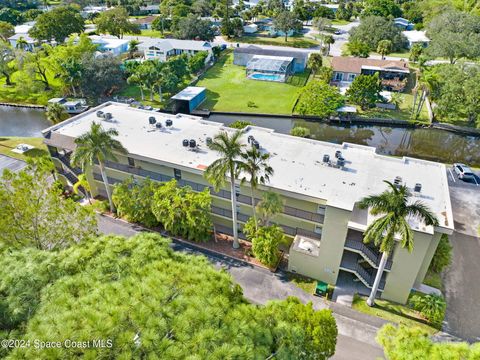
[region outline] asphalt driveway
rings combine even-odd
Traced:
[[[467,183],[458,180],[449,175],[449,184],[455,227],[455,233],[449,238],[453,248],[453,263],[444,275],[444,283],[447,306],[446,318],[444,327],[445,331],[469,341],[480,341],[480,239],[478,233],[480,226],[480,187],[473,183]]]

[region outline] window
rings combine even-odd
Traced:
[[[321,235],[322,233],[322,227],[317,225],[316,224],[314,231],[314,233]]]
[[[335,75],[334,80],[337,81],[342,81],[343,79],[343,73],[339,72],[335,72]]]
[[[349,73],[348,76],[348,81],[353,81],[355,79],[356,75],[357,74],[351,73]]]
[[[132,167],[135,167],[135,162],[133,158],[129,157],[127,158],[128,160],[128,165]]]
[[[174,169],[174,176],[176,180],[180,180],[182,177],[181,172],[182,171],[178,169]]]
[[[235,193],[237,197],[240,195],[240,185],[236,184],[235,185]]]
[[[319,214],[324,215],[325,213],[325,209],[326,209],[324,205],[318,205],[317,212]]]

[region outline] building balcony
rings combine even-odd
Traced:
[[[164,182],[170,181],[173,177],[171,176],[165,175],[131,166],[108,161],[106,161],[104,165],[108,168],[143,177],[147,177],[153,180]],[[288,206],[284,206],[282,214],[322,224],[324,221],[324,215]],[[181,179],[177,181],[180,186],[190,186],[195,191],[202,192],[205,188],[209,188],[211,195],[228,200],[232,199],[230,191],[225,190],[215,191],[212,186],[202,184],[187,180]],[[251,197],[241,194],[237,195],[237,201],[242,204],[251,205],[252,201]],[[255,204],[257,204],[261,199],[255,198]]]

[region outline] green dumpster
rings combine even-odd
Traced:
[[[317,281],[317,283],[315,291],[315,295],[320,296],[326,296],[327,294],[328,284],[321,281]]]

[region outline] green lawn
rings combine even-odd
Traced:
[[[423,283],[427,285],[438,289],[443,290],[443,284],[441,276],[441,274],[436,273],[432,271],[428,271],[424,279]]]
[[[410,119],[413,101],[413,95],[409,94],[401,94],[403,99],[399,106],[396,110],[391,110],[376,108],[374,108],[364,111],[359,110],[358,116],[362,117],[376,118],[395,119],[408,121]],[[428,117],[428,113],[426,105],[424,104],[421,112],[418,121],[427,122],[429,121]]]
[[[165,38],[166,33],[162,34],[160,31],[149,29],[142,29],[141,32],[141,36],[144,36],[158,38]]]
[[[297,274],[287,273],[287,276],[288,280],[304,291],[309,294],[313,294],[315,290],[316,286],[316,280],[306,277]]]
[[[345,20],[341,20],[335,19],[333,20],[331,20],[331,24],[334,25],[346,25],[350,23],[350,21]]]
[[[7,102],[29,104],[33,104],[46,105],[49,99],[57,96],[60,94],[59,81],[54,78],[53,74],[47,74],[48,80],[51,85],[51,90],[47,91],[42,90],[43,86],[39,85],[38,90],[34,91],[28,88],[23,88],[23,81],[20,76],[20,72],[17,72],[12,75],[12,81],[14,85],[8,87],[5,83],[5,78],[0,78],[0,102]]]
[[[298,35],[289,37],[285,43],[285,38],[281,36],[275,37],[271,37],[265,34],[256,34],[254,35],[245,35],[241,37],[228,39],[224,38],[226,40],[232,42],[246,43],[253,44],[268,45],[285,46],[297,48],[310,48],[318,46],[318,42],[317,42],[310,38],[305,37],[302,35]]]
[[[308,72],[291,77],[288,83],[279,83],[264,81],[249,80],[246,76],[245,67],[237,66],[233,64],[233,54],[229,53],[221,58],[216,64],[205,73],[197,84],[197,86],[202,86],[207,88],[207,99],[200,107],[215,111],[258,113],[283,114],[291,114],[293,107],[301,89],[308,78]]]
[[[376,304],[372,307],[369,307],[366,303],[367,297],[356,294],[352,304],[352,308],[360,312],[381,318],[392,322],[410,327],[414,327],[415,326],[420,327],[431,334],[438,332],[437,329],[429,325],[427,321],[423,319],[419,313],[405,305],[403,305],[386,300],[380,299],[375,300]]]
[[[25,160],[29,158],[39,157],[48,155],[47,149],[43,142],[43,138],[36,138],[14,137],[0,137],[0,154],[6,155],[15,158],[22,160]],[[10,151],[20,144],[27,144],[31,145],[35,147],[35,149],[30,150],[23,154],[18,154]]]

